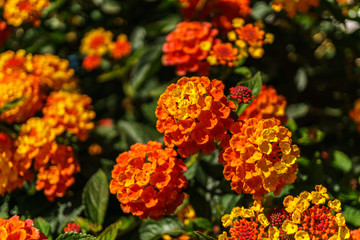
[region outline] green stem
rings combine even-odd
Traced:
[[[186,167],[188,168],[194,164],[198,161],[198,157],[201,155],[198,153],[194,155],[190,158],[190,160],[186,163]]]

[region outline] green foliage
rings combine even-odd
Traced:
[[[35,219],[34,220],[34,226],[40,230],[40,232],[41,232],[47,236],[50,236],[51,232],[51,227],[49,223],[44,219],[40,217],[39,217]],[[49,237],[50,240],[53,238]]]
[[[334,167],[346,173],[348,173],[352,168],[352,162],[350,158],[344,153],[340,151],[336,150],[335,150],[333,154],[333,159],[334,159],[332,163],[333,167]]]
[[[197,231],[194,231],[195,235],[201,240],[216,240],[216,239],[210,236],[209,236]]]
[[[17,106],[20,102],[24,100],[24,97],[20,97],[22,98],[19,98],[7,103],[2,107],[0,109],[0,114],[1,114],[6,111]]]
[[[150,220],[145,220],[139,230],[140,238],[140,240],[155,240],[160,239],[162,235],[169,234],[179,234],[184,232],[184,225],[179,220],[175,218],[168,217],[158,221]]]
[[[136,221],[134,217],[122,217],[122,218],[109,226],[101,233],[98,237],[99,240],[113,240],[117,239],[117,237],[121,236],[135,226],[136,226]]]
[[[86,234],[71,232],[69,233],[65,233],[60,235],[56,240],[96,240],[99,239],[94,236]]]

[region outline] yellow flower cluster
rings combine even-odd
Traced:
[[[309,192],[303,191],[298,197],[288,196],[284,199],[283,204],[287,212],[292,214],[291,220],[285,220],[282,224],[282,228],[287,234],[292,236],[296,240],[307,240],[314,239],[331,240],[350,239],[350,232],[345,223],[345,219],[340,211],[341,209],[341,202],[336,199],[332,201],[328,200],[329,196],[327,193],[327,189],[321,185],[316,185],[315,191]],[[336,216],[332,214],[332,211],[336,212]]]
[[[39,19],[42,13],[43,9],[47,7],[50,3],[49,0],[2,0],[2,4],[0,3],[1,8],[3,4],[4,11],[3,9],[3,16],[7,23],[16,27],[20,26],[24,22],[31,22],[35,26],[39,26],[41,21]]]

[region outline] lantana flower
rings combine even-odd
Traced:
[[[82,39],[80,48],[80,52],[86,55],[95,56],[93,55],[102,56],[107,53],[109,49],[112,42],[112,40],[113,34],[109,31],[107,31],[103,28],[99,28],[89,31],[91,32],[86,33],[84,38]]]
[[[224,93],[224,84],[220,81],[215,79],[211,81],[206,77],[190,77],[192,78],[183,77],[175,84],[171,84],[159,98],[155,114],[158,119],[157,124],[157,130],[164,134],[164,141],[167,147],[176,147],[179,154],[184,158],[197,153],[201,150],[204,153],[212,153],[215,149],[214,141],[224,141],[227,137],[227,131],[233,123],[233,119],[229,117],[231,113],[236,107],[232,101],[228,101]]]
[[[350,118],[356,123],[358,127],[357,128],[358,132],[360,132],[360,99],[357,99],[354,104],[354,107],[349,113]]]
[[[262,120],[252,118],[242,122],[238,122],[233,125],[231,129],[232,136],[227,147],[224,147],[219,156],[219,162],[224,165],[223,173],[226,180],[231,181],[231,188],[239,194],[243,193],[252,194],[254,199],[262,199],[265,194],[272,192],[276,195],[280,194],[281,190],[286,184],[290,184],[294,182],[296,178],[297,165],[296,160],[301,155],[297,145],[292,144],[291,133],[288,129],[280,125],[280,121],[273,118]]]
[[[112,179],[110,183],[110,192],[116,195],[121,205],[122,210],[126,213],[130,213],[143,219],[149,217],[153,219],[161,219],[164,215],[172,214],[175,210],[183,201],[185,194],[181,192],[187,185],[187,181],[183,174],[186,168],[182,160],[178,158],[175,150],[170,148],[162,149],[162,144],[154,141],[150,141],[146,144],[136,143],[130,147],[130,151],[120,154],[116,160],[116,164],[112,172]]]
[[[0,235],[1,239],[8,240],[12,239],[21,240],[46,240],[48,239],[44,234],[40,232],[40,230],[34,227],[34,222],[30,219],[26,219],[25,221],[21,220],[20,220],[19,216],[15,215],[10,218],[6,220],[7,219],[0,218]]]
[[[110,45],[110,50],[112,57],[116,60],[123,58],[123,57],[128,55],[131,53],[131,49],[132,45],[131,42],[129,42],[126,35],[124,34],[120,34],[117,38],[117,39],[114,43]]]

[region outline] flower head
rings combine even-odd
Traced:
[[[6,220],[2,218],[0,218],[0,235],[2,240],[10,240],[14,239],[19,240],[46,240],[48,239],[45,235],[41,233],[39,229],[35,228],[32,220],[28,219],[24,221],[20,220],[19,216],[16,215]]]
[[[129,42],[126,35],[125,34],[121,34],[117,37],[117,41],[113,43],[110,47],[110,51],[113,58],[117,60],[122,58],[130,54],[131,52],[131,42]]]
[[[350,232],[351,236],[350,239],[353,240],[360,240],[360,229],[355,229],[357,230],[353,230]]]
[[[80,233],[81,231],[81,226],[77,225],[79,224],[73,223],[68,223],[66,227],[64,228],[64,232],[76,232]]]
[[[85,56],[85,57],[83,61],[82,66],[85,70],[89,72],[95,69],[100,66],[102,58],[101,56],[93,55]]]
[[[281,228],[284,221],[287,220],[291,219],[291,214],[286,211],[285,208],[274,208],[276,209],[272,209],[268,212],[267,217],[269,221],[271,226],[276,227],[279,231],[279,235],[280,239],[286,240],[290,240],[291,238],[288,236],[286,234]]]
[[[40,25],[40,17],[44,8],[45,8],[50,4],[49,0],[6,0],[4,6],[4,11],[3,16],[7,23],[16,27],[20,26],[24,22],[31,22],[33,25],[38,26]]]
[[[357,99],[354,104],[354,107],[349,113],[350,118],[352,118],[354,122],[358,125],[358,129],[357,127],[358,132],[360,132],[360,99]]]
[[[95,117],[95,113],[92,109],[91,102],[91,98],[86,95],[82,95],[77,93],[73,93],[62,91],[53,91],[48,98],[45,106],[43,109],[44,118],[43,116],[44,121],[54,128],[59,132],[61,132],[65,130],[76,135],[81,141],[86,141],[89,131],[94,128],[94,124],[91,120]]]
[[[231,87],[230,90],[230,97],[235,100],[239,102],[240,103],[247,103],[251,101],[254,97],[251,90],[247,87],[243,86],[237,86],[235,87]]]
[[[214,142],[225,140],[227,136],[227,129],[229,129],[234,120],[229,117],[232,110],[236,108],[235,104],[227,99],[223,94],[224,86],[222,82],[215,79],[211,81],[206,77],[190,77],[192,78],[183,77],[175,84],[171,84],[161,96],[158,101],[158,106],[155,113],[158,119],[157,124],[157,128],[159,132],[164,133],[164,142],[169,147],[178,146],[177,152],[183,157],[198,153],[201,149],[205,153],[210,153],[215,150]]]
[[[97,28],[99,29],[94,29],[87,33],[86,33],[84,38],[82,39],[80,48],[80,52],[86,55],[94,56],[94,55],[98,56],[102,56],[108,52],[109,48],[112,43],[112,39],[113,35],[110,31],[106,31],[106,30],[102,28]]]
[[[290,184],[294,182],[296,178],[297,165],[296,161],[299,156],[300,151],[296,145],[292,145],[291,132],[286,128],[280,125],[280,121],[273,119],[260,120],[252,118],[243,122],[239,122],[234,124],[231,129],[232,135],[228,146],[223,149],[219,157],[219,161],[224,164],[224,168],[223,172],[225,179],[231,181],[231,188],[239,194],[244,193],[252,194],[254,199],[262,199],[264,194],[272,192],[276,195],[280,194],[281,190],[286,184]]]
[[[317,7],[319,4],[319,0],[273,0],[272,2],[272,6],[275,11],[280,11],[284,9],[289,17],[294,17],[298,11],[303,13],[308,11],[310,7]]]
[[[238,49],[233,47],[231,43],[217,43],[213,45],[212,49],[209,54],[208,58],[207,58],[210,64],[211,65],[215,65],[219,64],[223,65],[227,65],[231,68],[234,64],[234,63],[238,58]],[[212,57],[214,60],[216,61],[212,61]]]
[[[320,239],[324,240],[331,239],[350,239],[350,231],[345,224],[345,219],[339,211],[341,210],[341,204],[339,200],[328,201],[329,197],[326,188],[320,185],[316,185],[315,191],[309,192],[304,191],[299,196],[295,197],[290,195],[285,198],[283,203],[286,211],[291,214],[291,219],[285,220],[282,224],[282,228],[286,233],[288,235],[293,236],[295,240],[306,239]],[[336,214],[331,213],[336,211]]]
[[[284,96],[278,95],[275,89],[271,86],[267,86],[263,85],[258,97],[253,101],[239,117],[239,120],[245,120],[251,118],[264,119],[273,117],[280,120],[283,124],[287,118],[285,114],[286,101]]]
[[[212,29],[212,25],[210,23],[190,22],[180,22],[177,26],[166,38],[166,41],[163,46],[162,50],[164,54],[162,60],[163,64],[166,66],[176,66],[176,71],[178,75],[184,75],[188,72],[197,72],[202,75],[207,75],[210,67],[206,60],[210,49],[209,47],[204,48],[200,45],[212,45],[215,37],[218,33],[217,29]]]
[[[183,201],[185,194],[181,192],[187,185],[187,181],[182,172],[187,169],[182,160],[178,159],[176,151],[170,148],[161,149],[162,144],[154,141],[150,141],[146,144],[136,143],[130,147],[130,151],[120,154],[116,160],[117,163],[112,172],[112,180],[110,183],[110,192],[116,195],[121,204],[122,210],[126,213],[131,213],[143,219],[149,217],[153,219],[158,219],[162,218],[164,214],[171,214]]]

